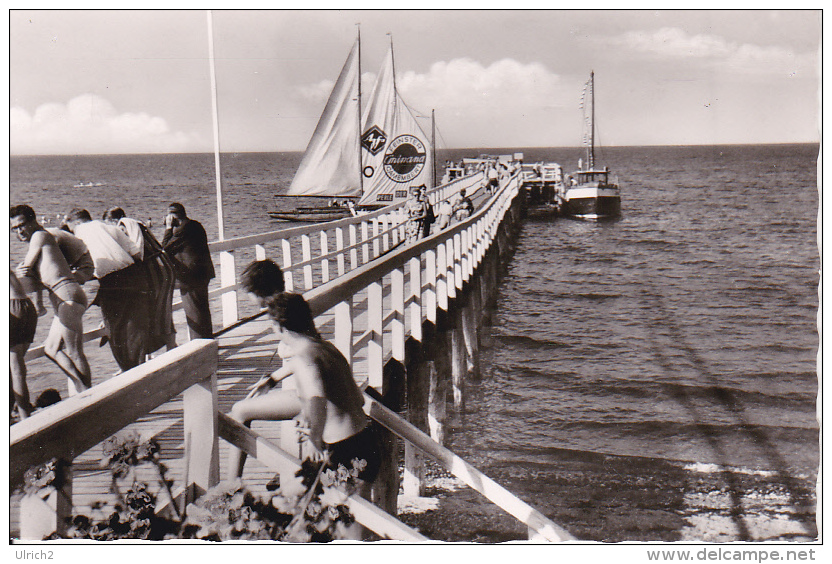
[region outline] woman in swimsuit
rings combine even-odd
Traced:
[[[381,442],[363,409],[364,399],[354,379],[349,363],[336,347],[323,339],[317,331],[307,302],[299,294],[281,293],[268,302],[268,310],[279,342],[277,352],[285,360],[282,368],[257,382],[252,388],[254,396],[238,402],[232,409],[231,417],[247,425],[253,420],[275,420],[288,419],[287,414],[298,407],[306,426],[305,432],[312,451],[311,458],[316,461],[327,461],[328,466],[334,469],[340,464],[351,470],[353,459],[365,460],[366,464],[357,476],[362,480],[358,492],[363,497],[369,496],[369,485],[377,476],[381,460]],[[290,405],[270,390],[278,381],[294,375],[298,404]],[[242,475],[243,459],[239,453],[233,453],[231,469],[235,477]]]

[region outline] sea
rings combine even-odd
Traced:
[[[598,223],[559,218],[525,220],[481,336],[481,374],[466,383],[465,405],[451,411],[446,440],[452,450],[560,523],[572,523],[583,537],[601,540],[685,540],[685,527],[667,516],[698,511],[692,490],[725,505],[715,508],[740,539],[758,538],[753,524],[736,516],[749,494],[777,496],[776,510],[791,524],[768,538],[812,536],[814,489],[819,463],[819,204],[817,144],[609,147],[596,154],[597,165],[608,166],[621,187],[621,219]],[[47,222],[77,206],[98,217],[109,207],[120,206],[131,216],[149,222],[159,237],[168,202],[178,201],[205,226],[211,241],[219,238],[213,154],[162,154],[158,155],[18,156],[10,157],[10,203],[28,203]],[[266,216],[274,194],[286,191],[301,158],[301,153],[228,153],[221,156],[225,237],[275,230],[285,225]],[[569,172],[585,154],[580,147],[439,150],[437,162],[487,154],[523,153],[525,162],[558,162]],[[25,246],[10,233],[10,265],[15,266],[25,255]]]

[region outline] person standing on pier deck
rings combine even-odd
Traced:
[[[44,287],[50,291],[49,295],[55,314],[44,347],[44,354],[66,373],[74,385],[70,392],[88,389],[91,385],[91,374],[89,365],[83,351],[83,315],[87,307],[87,298],[74,276],[54,237],[38,223],[33,209],[27,205],[19,205],[10,208],[10,225],[21,240],[29,243],[26,257],[19,267],[17,272],[26,291],[36,291]]]
[[[38,317],[34,304],[27,296],[22,284],[10,268],[10,323],[9,327],[10,349],[10,372],[12,388],[10,396],[12,409],[16,408],[19,419],[27,418],[34,409],[30,402],[30,398],[26,378],[25,354],[34,339]]]
[[[142,248],[140,259],[149,283],[151,308],[149,312],[149,332],[148,353],[164,347],[170,350],[176,346],[175,333],[172,318],[172,304],[175,274],[171,260],[163,251],[162,246],[143,223],[128,217],[119,206],[106,211],[103,216],[104,221],[117,226],[138,246]]]
[[[143,363],[148,350],[148,336],[150,303],[147,277],[138,262],[142,248],[135,244],[117,227],[92,219],[87,209],[74,208],[67,216],[66,222],[70,230],[87,245],[95,265],[95,275],[99,282],[99,288],[93,304],[100,307],[113,356],[123,372]]]
[[[165,218],[165,231],[162,243],[165,252],[172,261],[176,276],[176,285],[179,289],[189,329],[198,338],[213,339],[213,329],[208,296],[208,287],[210,280],[216,276],[208,245],[207,235],[203,226],[197,221],[188,218],[183,205],[179,203],[171,203]]]
[[[410,197],[407,202],[406,207],[406,211],[408,216],[408,220],[406,226],[406,243],[411,243],[419,239],[422,233],[423,226],[423,222],[426,216],[426,209],[424,201],[420,197],[420,189],[414,186],[410,188]]]

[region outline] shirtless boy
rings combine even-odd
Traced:
[[[53,235],[48,232],[38,223],[33,209],[26,204],[10,207],[10,228],[17,233],[19,239],[29,243],[26,257],[16,271],[28,292],[44,287],[48,290],[55,315],[44,346],[44,353],[64,371],[71,380],[69,384],[70,394],[87,389],[91,386],[90,368],[83,351],[83,327],[82,318],[87,306],[87,298],[74,276]]]

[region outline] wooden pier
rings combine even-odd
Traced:
[[[230,443],[250,454],[243,481],[253,493],[263,493],[274,472],[293,473],[299,464],[299,444],[292,422],[256,422],[249,430],[225,415],[261,375],[274,369],[275,340],[264,316],[241,324],[237,271],[254,259],[273,258],[285,271],[287,290],[304,293],[324,337],[332,341],[349,360],[360,386],[371,386],[383,395],[386,407],[366,394],[365,411],[387,429],[390,456],[374,486],[373,502],[350,497],[350,507],[357,520],[383,538],[413,541],[429,540],[396,519],[397,495],[418,496],[424,492],[424,457],[431,458],[528,527],[530,538],[549,541],[570,540],[572,535],[443,447],[446,402],[462,406],[466,377],[478,371],[478,333],[486,303],[494,298],[500,265],[510,256],[524,201],[517,173],[492,193],[486,192],[481,171],[436,188],[427,195],[432,203],[453,197],[461,188],[474,195],[478,210],[469,218],[411,244],[404,243],[406,215],[402,207],[389,206],[367,215],[211,243],[211,251],[219,254],[219,285],[210,295],[221,303],[223,334],[214,340],[193,340],[134,369],[104,381],[11,427],[10,481],[13,492],[28,468],[56,457],[71,463],[71,478],[60,489],[36,495],[12,494],[11,537],[24,542],[65,530],[64,517],[74,512],[92,514],[94,504],[110,498],[110,473],[98,467],[102,441],[126,429],[157,439],[174,483],[173,498],[195,499],[223,477]],[[26,359],[30,362],[44,362],[42,349],[33,349]],[[398,473],[398,441],[404,441],[403,474]],[[160,502],[169,508],[165,492],[157,492]],[[100,330],[87,333],[87,341],[100,337]]]

